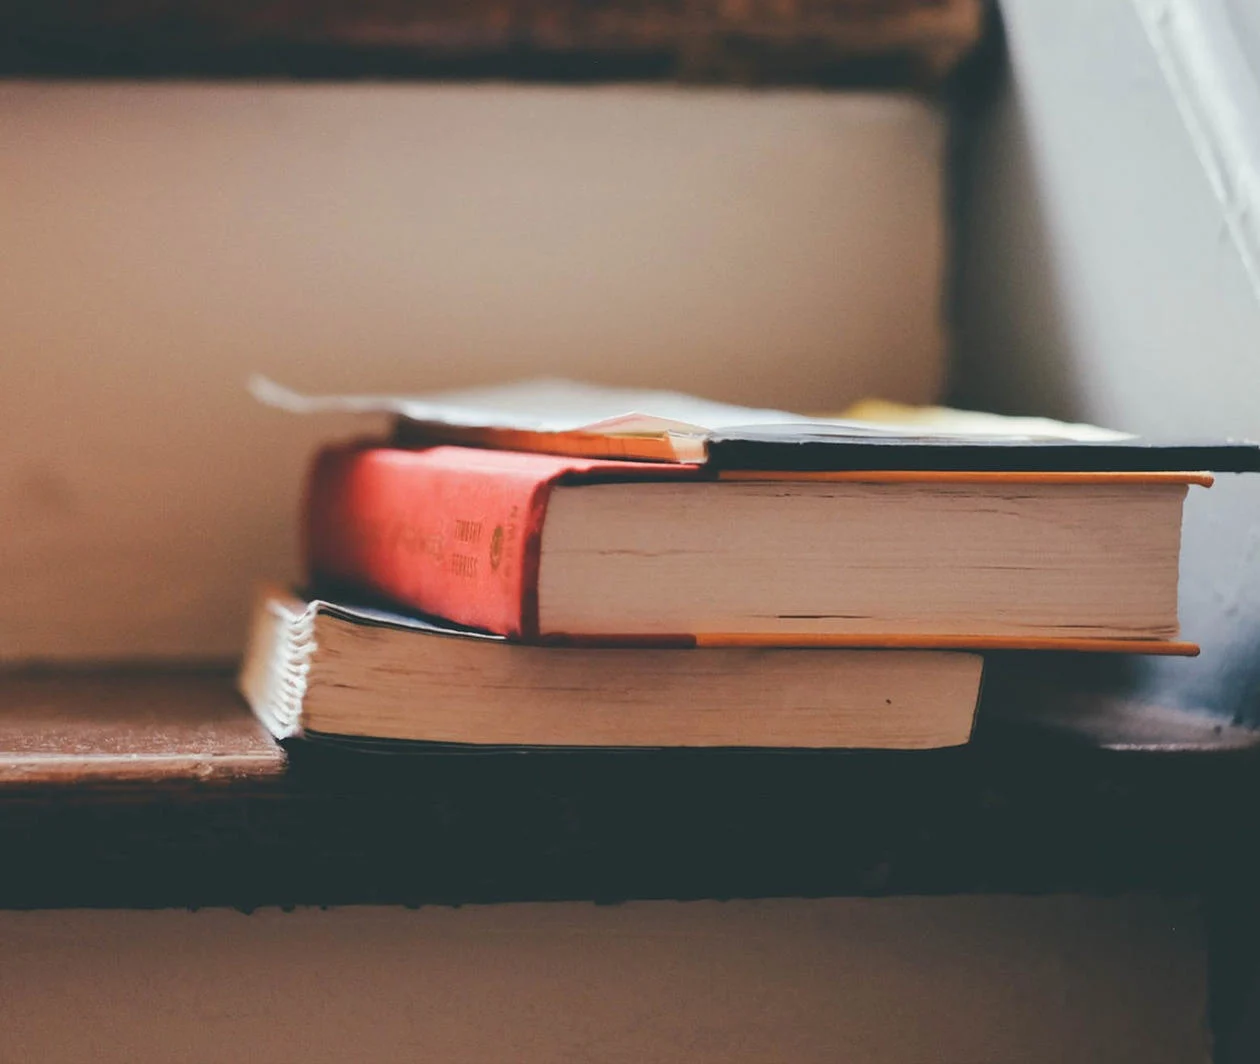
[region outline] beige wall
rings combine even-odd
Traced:
[[[1207,1064],[1205,957],[1199,924],[1190,906],[1136,898],[974,897],[552,905],[240,913],[236,912],[0,912],[0,1060],[45,1062],[296,1062],[554,1062],[836,1064]]]
[[[292,518],[303,461],[318,438],[344,426],[289,421],[248,401],[242,383],[254,369],[307,389],[426,389],[544,373],[689,389],[733,401],[828,408],[864,394],[929,400],[939,380],[940,115],[908,97],[633,88],[568,89],[472,86],[93,84],[0,85],[0,658],[222,656],[237,652],[252,581],[292,573]]]

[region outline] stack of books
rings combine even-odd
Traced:
[[[293,410],[386,411],[397,419],[391,438],[329,445],[312,463],[302,520],[307,584],[301,593],[269,586],[259,596],[240,687],[274,735],[532,747],[739,747],[919,749],[960,745],[971,736],[986,651],[1006,649],[1193,654],[1198,648],[1178,639],[1177,596],[1182,507],[1189,488],[1211,484],[1210,470],[1260,469],[1260,450],[1245,444],[1159,445],[1087,426],[940,411],[881,411],[880,421],[821,419],[714,404],[684,396],[543,382],[418,399],[301,397],[259,381],[260,397]]]

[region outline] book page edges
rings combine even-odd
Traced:
[[[319,602],[305,603],[277,585],[264,585],[256,595],[248,644],[238,677],[238,688],[253,712],[275,738],[284,740],[302,733],[302,708],[312,656],[316,648],[314,631]]]

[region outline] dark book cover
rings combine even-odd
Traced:
[[[1248,441],[1166,441],[1141,437],[1088,441],[1024,437],[972,436],[856,435],[817,424],[759,425],[715,431],[708,439],[708,466],[720,470],[811,471],[907,470],[981,472],[1122,472],[1205,471],[1219,473],[1260,472],[1260,444]]]

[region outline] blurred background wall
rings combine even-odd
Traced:
[[[1084,420],[1144,434],[1181,438],[1260,437],[1260,154],[1260,39],[1257,16],[1235,0],[1068,0],[1057,4],[1008,0],[1002,4],[1008,58],[990,94],[973,102],[959,157],[953,400],[963,405]],[[1185,516],[1180,597],[1183,632],[1205,648],[1198,660],[1130,662],[1134,673],[1115,678],[1144,699],[1260,721],[1260,478],[1223,476],[1209,492],[1192,491]]]
[[[229,657],[239,650],[252,582],[294,576],[294,515],[303,465],[318,439],[363,427],[293,419],[256,407],[243,388],[253,370],[309,390],[423,390],[546,374],[682,389],[736,402],[827,410],[869,394],[920,402],[934,398],[942,378],[942,116],[932,105],[902,94],[469,84],[52,83],[0,85],[0,559],[0,659]]]

